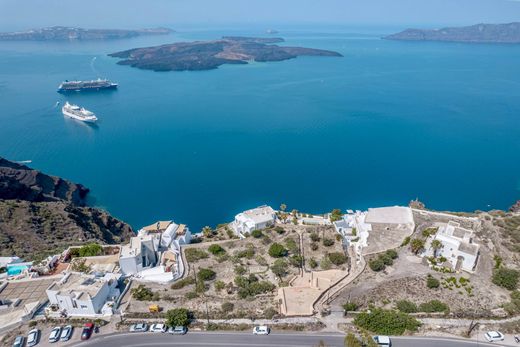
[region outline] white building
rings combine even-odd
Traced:
[[[160,238],[150,234],[141,234],[131,238],[130,243],[121,247],[119,262],[122,273],[125,275],[135,274],[147,268],[154,267],[158,260],[157,254],[159,246]]]
[[[371,225],[365,222],[367,212],[355,211],[357,212],[348,211],[341,220],[333,222],[334,227],[336,231],[341,235],[347,244],[349,244],[354,241],[358,242],[361,247],[367,246],[367,242],[369,234],[371,230]]]
[[[441,256],[447,259],[451,266],[456,271],[463,270],[469,272],[474,272],[479,255],[479,251],[480,245],[473,243],[473,231],[468,229],[462,228],[459,223],[450,220],[450,222],[438,225],[439,227],[438,231],[433,239],[438,240],[442,243],[442,248],[436,251],[436,256],[440,257]],[[431,247],[431,241],[428,248],[424,255],[429,256],[434,256],[434,251]]]
[[[374,231],[396,230],[409,231],[414,231],[415,225],[412,211],[409,207],[393,206],[391,207],[369,208],[365,220],[366,223],[371,225],[371,229]]]
[[[138,236],[132,238],[130,244],[122,246],[119,262],[123,275],[131,275],[138,280],[148,282],[167,283],[171,282],[177,278],[182,274],[184,267],[180,253],[182,245],[191,243],[191,233],[188,227],[183,224],[177,224],[172,221],[159,221],[139,230]]]
[[[255,230],[258,230],[266,228],[275,224],[276,218],[276,213],[270,206],[264,205],[259,207],[245,211],[236,215],[235,220],[231,223],[231,227],[238,235],[242,235],[248,234]]]
[[[120,295],[120,291],[117,287],[118,281],[118,276],[114,274],[107,274],[103,277],[98,278],[94,276],[75,273],[67,273],[61,280],[50,285],[46,291],[51,307],[57,307],[60,314],[65,316],[86,317],[93,317],[113,314],[112,306]]]

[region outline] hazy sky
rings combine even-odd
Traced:
[[[0,0],[0,29],[17,29],[55,25],[70,25],[90,27],[138,27],[160,25],[181,25],[270,24],[289,25],[303,23],[311,23],[357,25],[425,26],[474,24],[480,22],[503,22],[520,21],[520,0],[281,0],[95,0]]]

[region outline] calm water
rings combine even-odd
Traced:
[[[347,29],[336,28],[332,30],[283,31],[287,44],[336,50],[344,54],[344,58],[306,57],[275,63],[256,63],[246,66],[226,66],[214,71],[157,73],[120,66],[105,54],[119,50],[181,40],[212,39],[225,34],[259,34],[246,31],[183,31],[167,37],[153,37],[97,43],[0,43],[0,155],[13,160],[33,160],[32,167],[82,183],[90,188],[94,202],[136,227],[167,217],[188,224],[194,229],[231,220],[238,211],[264,203],[276,206],[283,202],[292,208],[318,213],[336,208],[357,209],[390,204],[404,204],[418,196],[431,208],[459,210],[505,208],[520,196],[520,46],[390,42],[381,40],[375,34],[353,34]],[[107,77],[120,83],[119,91],[96,94],[77,94],[66,98],[55,91],[60,81],[67,79]],[[97,113],[100,120],[96,128],[64,118],[54,104],[66,100],[77,103]]]

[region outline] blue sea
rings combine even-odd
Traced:
[[[520,197],[520,45],[401,42],[380,40],[380,36],[400,29],[302,27],[279,29],[287,44],[334,50],[345,57],[301,57],[289,61],[226,66],[210,71],[186,72],[150,72],[116,64],[117,59],[106,56],[111,52],[178,41],[215,39],[225,35],[263,36],[266,28],[180,28],[172,35],[99,42],[54,43],[0,42],[0,155],[11,160],[32,160],[31,167],[81,183],[91,189],[91,203],[103,208],[137,228],[163,218],[187,224],[194,230],[232,220],[237,212],[266,203],[278,208],[281,203],[304,212],[323,213],[335,208],[354,209],[407,203],[417,197],[430,208],[445,210],[505,209]],[[118,91],[64,96],[55,92],[60,81],[68,79],[90,79],[104,76],[120,84]],[[89,126],[63,117],[56,103],[69,100],[97,113],[99,125]]]

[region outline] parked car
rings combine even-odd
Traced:
[[[72,338],[73,331],[73,327],[70,325],[66,325],[62,330],[60,336],[60,341],[63,342],[70,340],[71,336]]]
[[[88,340],[91,336],[94,329],[94,324],[90,322],[86,323],[85,323],[83,328],[81,336],[81,340]]]
[[[35,346],[39,343],[40,337],[40,330],[38,329],[33,329],[29,331],[27,339],[27,347],[31,347]]]
[[[48,340],[50,343],[54,343],[60,340],[60,337],[62,329],[61,327],[57,327],[53,328],[49,336]]]
[[[178,326],[174,327],[170,327],[168,330],[168,333],[173,334],[179,335],[183,335],[187,333],[187,328],[183,326]]]
[[[138,323],[130,326],[130,332],[144,332],[148,331],[148,325],[145,323]]]
[[[12,347],[24,347],[25,337],[21,336],[17,336],[14,341]]]
[[[162,333],[166,332],[167,328],[165,324],[152,324],[149,330],[151,332],[158,333]]]
[[[487,341],[492,342],[498,341],[502,341],[504,340],[504,336],[501,332],[497,331],[489,331],[485,333],[485,337]]]
[[[517,334],[516,336],[515,334],[514,339],[516,343],[520,343],[520,338]]]
[[[391,347],[392,345],[390,337],[388,336],[378,335],[380,336],[374,336],[373,339],[375,343],[379,346]]]
[[[269,328],[266,326],[255,326],[253,329],[253,333],[256,335],[268,335],[270,332],[270,328]]]

